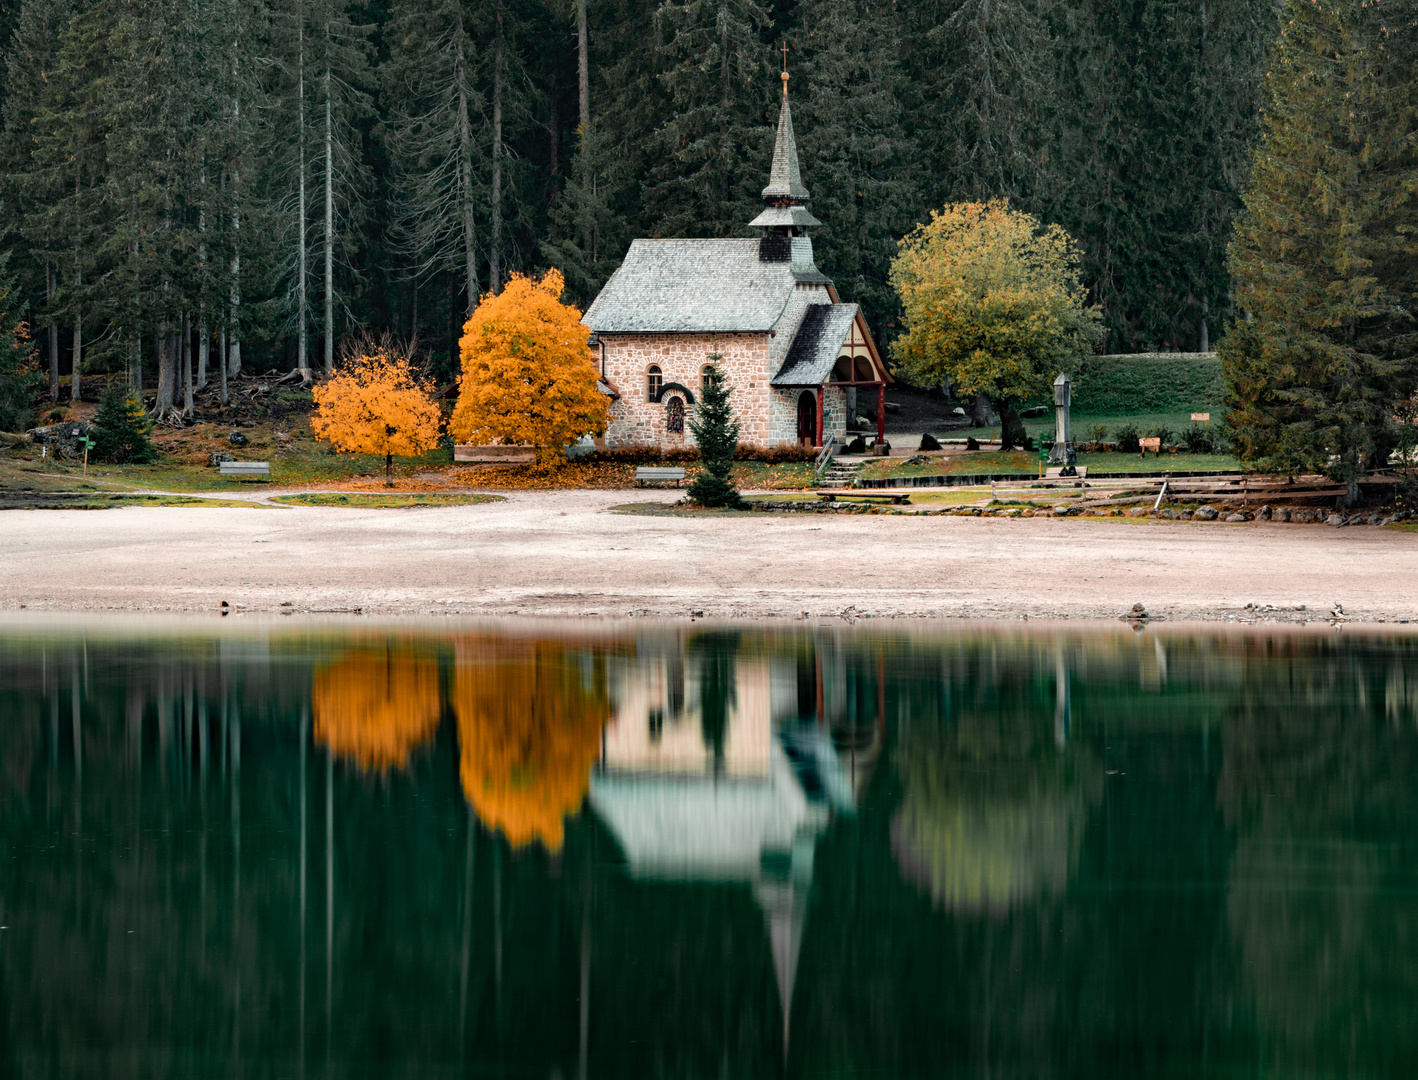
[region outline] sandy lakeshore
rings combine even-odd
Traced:
[[[686,518],[606,512],[628,500],[626,491],[520,492],[493,504],[408,510],[324,508],[127,508],[102,511],[13,511],[0,515],[0,607],[11,610],[217,612],[223,600],[236,612],[361,610],[367,614],[687,615],[693,611],[720,618],[853,615],[991,618],[1114,618],[1138,601],[1154,616],[1172,619],[1320,620],[1340,603],[1347,618],[1366,621],[1418,620],[1418,535],[1366,527],[935,517],[800,515]],[[674,501],[672,491],[631,495],[639,501]]]

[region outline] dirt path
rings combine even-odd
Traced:
[[[11,511],[0,515],[0,609],[216,612],[223,599],[239,611],[360,609],[375,613],[682,615],[699,610],[712,617],[831,615],[1069,618],[1114,618],[1138,601],[1154,615],[1174,619],[1324,619],[1336,602],[1355,620],[1418,620],[1418,536],[1378,528],[985,518],[799,515],[681,519],[605,512],[627,500],[672,502],[674,492],[577,491],[508,494],[505,502],[463,507],[380,510],[286,507],[280,509],[128,508],[103,511]]]

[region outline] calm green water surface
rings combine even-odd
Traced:
[[[0,1075],[23,1077],[1409,1077],[1418,1073],[1418,638],[1333,631],[919,629],[707,627],[702,624],[246,625],[232,623],[0,623]]]

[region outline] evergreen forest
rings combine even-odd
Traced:
[[[3,237],[51,383],[70,370],[124,372],[164,410],[182,407],[184,368],[201,384],[248,370],[331,369],[344,339],[375,332],[412,340],[436,376],[452,377],[459,328],[484,293],[498,291],[512,273],[560,269],[571,301],[588,304],[635,236],[748,236],[767,172],[785,62],[805,180],[812,194],[817,261],[886,340],[900,329],[887,269],[899,238],[947,201],[1004,196],[1079,240],[1089,295],[1105,316],[1105,351],[1206,350],[1233,314],[1225,255],[1258,134],[1262,72],[1279,24],[1274,0],[817,0],[368,0],[26,0],[3,8]]]

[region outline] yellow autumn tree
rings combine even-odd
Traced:
[[[1078,249],[1066,230],[1010,208],[1006,199],[949,205],[903,238],[889,277],[902,302],[908,331],[893,342],[893,352],[912,381],[922,385],[940,385],[948,379],[956,389],[970,395],[985,394],[1000,412],[1004,450],[1024,442],[1024,429],[1012,406],[1025,399],[1046,394],[1055,375],[1072,369],[1103,337],[1100,312],[1086,305],[1086,291],[1080,279]]]
[[[490,829],[501,830],[514,847],[539,841],[552,853],[561,849],[565,817],[578,811],[588,791],[590,772],[599,754],[601,733],[611,711],[603,683],[593,678],[589,683],[578,660],[563,643],[473,638],[457,642],[453,702],[458,721],[463,791],[480,820]]]
[[[315,740],[329,747],[336,756],[353,760],[366,770],[404,768],[411,752],[434,736],[441,713],[438,657],[390,644],[384,648],[357,651],[317,673],[312,685],[312,707]]]
[[[429,386],[413,367],[410,359],[380,346],[344,361],[338,375],[313,389],[315,408],[310,424],[315,437],[330,440],[340,451],[384,454],[386,461],[386,484],[392,487],[392,455],[423,455],[438,442],[441,414]]]
[[[597,388],[598,374],[578,308],[561,302],[564,281],[559,271],[551,270],[538,280],[515,273],[499,295],[485,295],[465,326],[460,345],[462,372],[459,397],[449,428],[458,442],[528,444],[539,448],[544,465],[554,464],[561,449],[584,435],[602,436],[606,428],[610,399]]]

